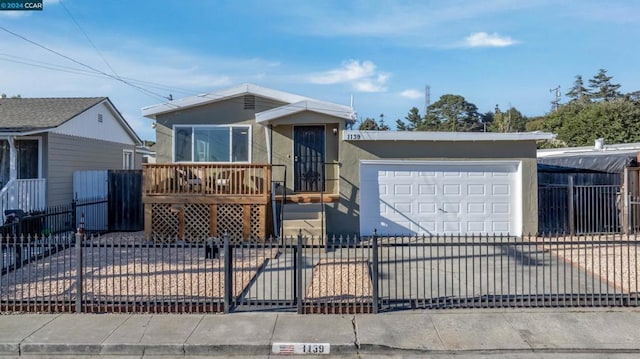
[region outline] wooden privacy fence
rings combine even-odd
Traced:
[[[271,184],[271,166],[266,164],[143,164],[143,201],[145,208],[145,233],[147,237],[162,241],[186,240],[199,242],[211,237],[219,236],[227,232],[232,240],[262,240],[271,234],[269,230]]]

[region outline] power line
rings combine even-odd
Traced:
[[[53,71],[96,77],[113,79],[113,77],[102,73],[71,67],[48,63],[13,55],[0,53],[0,61],[5,61]],[[145,84],[150,87],[155,87],[161,89],[165,89],[176,92],[185,94],[189,96],[198,96],[214,100],[223,98],[223,96],[216,96],[211,93],[202,94],[192,90],[177,88],[157,83],[125,77],[120,77],[130,82]],[[323,109],[323,110],[337,115],[352,114],[352,112],[346,111],[340,111]],[[297,106],[289,105],[295,108],[314,110],[319,110],[319,108],[311,107]],[[230,103],[244,104],[243,100],[228,99]],[[180,106],[165,102],[164,104],[178,108]]]
[[[38,65],[21,61],[5,59],[0,59],[1,60],[52,70],[91,76],[103,76],[123,83],[141,92],[153,97],[166,101],[167,97],[155,92],[134,84],[132,82],[152,84],[162,88],[164,85],[112,75],[74,59],[55,50],[49,48],[15,32],[11,31],[0,25],[0,29],[33,45],[55,54],[72,62],[92,71],[90,71],[72,68],[64,66],[50,64],[42,65]],[[296,106],[290,103],[290,107],[311,110],[321,110],[338,115],[345,115],[343,114],[353,115],[353,111],[346,111],[330,110],[305,106]],[[185,91],[184,94],[196,94],[192,96],[199,96],[213,100],[224,98],[224,96],[217,96],[211,93],[207,93],[200,95],[195,93],[195,91]],[[177,108],[181,107],[170,102],[163,102],[163,104]],[[230,102],[243,103],[242,99],[237,101],[230,99]],[[40,63],[44,63],[34,60],[25,60]],[[9,56],[20,57],[5,54],[4,56]],[[167,86],[166,89],[173,89]]]
[[[0,29],[31,44],[45,50],[53,53],[57,55],[81,66],[89,69],[95,72],[111,78],[126,84],[148,95],[165,100],[167,99],[162,95],[157,93],[128,82],[125,80],[109,74],[104,72],[89,65],[83,63],[59,52],[55,50],[49,48],[25,37],[21,35],[9,30],[1,25]]]
[[[68,9],[62,0],[58,1],[62,6],[71,19],[83,34],[87,40],[96,51],[103,61],[117,78],[121,78],[120,77],[115,70],[110,64],[97,47],[90,38],[86,32],[78,22]]]

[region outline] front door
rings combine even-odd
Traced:
[[[325,151],[325,130],[324,126],[294,126],[294,192],[319,192],[324,191],[324,173]]]

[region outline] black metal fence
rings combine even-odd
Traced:
[[[65,234],[41,238],[5,238],[1,240],[0,311],[16,312],[223,312],[253,310],[291,310],[300,313],[361,313],[420,308],[536,307],[613,306],[638,306],[638,238],[634,235],[588,236],[528,236],[520,238],[506,236],[424,237],[342,237],[324,241],[301,237],[255,243],[230,243],[228,236],[200,243],[180,242],[165,243],[133,237],[84,237],[80,235]]]
[[[624,199],[620,192],[622,187],[618,185],[575,185],[571,182],[567,185],[540,185],[538,191],[538,223],[539,233],[595,234],[610,233],[618,233],[622,231],[622,208]]]
[[[89,233],[94,233],[102,231],[104,227],[101,218],[106,218],[106,214],[108,209],[108,199],[103,199],[99,199],[75,200],[67,204],[48,207],[46,210],[27,213],[23,213],[19,211],[8,217],[4,224],[0,228],[0,235],[18,237],[24,236],[37,237],[55,235],[70,232],[74,232],[82,225],[85,231]]]

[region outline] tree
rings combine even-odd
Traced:
[[[12,96],[9,98],[16,99],[20,99],[21,97],[21,95],[19,94],[17,95]],[[4,93],[1,93],[3,94],[0,94],[0,98],[5,99],[9,97]]]
[[[528,120],[526,116],[522,115],[522,113],[514,107],[510,107],[506,112],[501,112],[497,106],[496,108],[496,112],[494,115],[494,119],[492,123],[489,127],[489,131],[494,132],[521,132],[526,131],[526,125]]]
[[[481,115],[481,120],[483,127],[483,132],[487,132],[493,122],[495,118],[495,113],[490,111],[487,112]],[[497,105],[496,104],[496,109],[498,109]]]
[[[621,97],[621,93],[618,91],[621,86],[620,84],[614,84],[610,82],[613,77],[605,75],[608,71],[604,69],[600,69],[598,73],[593,78],[589,80],[589,87],[592,89],[591,94],[591,98],[596,101],[600,100],[607,101],[611,101],[617,98]]]
[[[436,102],[428,106],[424,124],[419,130],[430,127],[450,131],[480,131],[483,127],[480,121],[480,116],[476,105],[467,101],[463,96],[450,94],[445,94]]]
[[[565,94],[570,98],[571,98],[570,102],[575,102],[586,103],[590,102],[590,99],[592,95],[590,91],[585,87],[584,88],[584,83],[581,75],[576,75],[574,83],[570,90]]]
[[[569,104],[562,107],[557,111],[548,115],[545,120],[544,129],[557,134],[557,139],[564,142],[569,146],[579,146],[592,145],[597,138],[604,138],[606,142],[615,143],[640,142],[640,103],[621,98],[615,100],[596,102],[585,107],[574,104]]]
[[[525,126],[526,130],[531,132],[534,131],[543,131],[544,129],[545,117],[543,116],[538,116],[530,118],[529,118]]]
[[[396,122],[397,130],[402,131],[413,131],[419,129],[423,124],[424,120],[421,116],[417,107],[412,107],[409,112],[405,117],[405,121],[398,119]]]
[[[388,131],[390,130],[389,126],[384,123],[384,114],[381,113],[380,116],[380,121],[378,125],[380,131]]]
[[[385,131],[389,130],[389,126],[385,125],[383,120],[382,118],[380,123],[378,123],[375,119],[371,118],[367,118],[359,125],[359,130],[368,130],[381,131]]]

